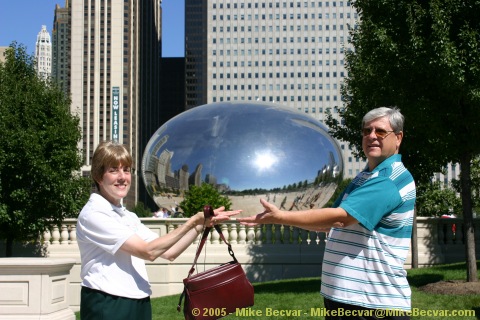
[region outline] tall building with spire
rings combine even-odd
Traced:
[[[50,78],[51,74],[52,62],[52,47],[50,35],[45,25],[43,25],[41,31],[38,33],[35,48],[35,58],[36,62],[35,62],[37,73],[41,78],[46,79]]]
[[[160,79],[161,39],[161,0],[65,0],[65,8],[56,7],[54,26],[55,56],[55,79],[64,85],[71,98],[71,112],[80,118],[82,137],[79,148],[83,152],[84,162],[82,173],[86,176],[90,174],[92,156],[95,149],[102,140],[115,140],[127,146],[133,157],[135,167],[140,167],[144,150],[151,137],[160,125],[159,86]],[[134,173],[130,192],[125,201],[125,205],[132,207],[139,201],[146,203],[151,201],[144,187],[141,177]]]
[[[0,62],[5,62],[6,60],[6,51],[9,47],[4,46],[0,46]]]
[[[349,48],[349,30],[357,24],[358,14],[348,1],[303,1],[297,0],[267,1],[250,0],[246,1],[200,0],[185,0],[185,9],[186,109],[207,103],[238,100],[275,102],[307,114],[324,123],[327,111],[337,117],[343,105],[340,89],[346,73],[344,66],[345,60],[345,53]],[[365,167],[365,161],[353,156],[349,144],[340,142],[345,164],[344,177],[353,177]]]

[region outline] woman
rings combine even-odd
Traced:
[[[99,193],[93,193],[79,215],[77,225],[77,239],[81,256],[81,275],[82,283],[80,313],[82,319],[152,319],[150,299],[151,291],[144,260],[152,261],[159,257],[172,261],[184,251],[202,231],[205,226],[211,226],[218,222],[227,220],[241,211],[224,211],[223,207],[216,209],[213,217],[205,220],[203,213],[199,212],[173,231],[160,237],[142,224],[136,215],[122,206],[122,200],[130,190],[133,159],[124,146],[115,142],[103,142],[97,147],[92,159],[91,175]]]

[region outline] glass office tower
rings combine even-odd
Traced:
[[[282,0],[258,1],[185,0],[185,18],[186,102],[187,109],[206,103],[241,100],[275,102],[308,114],[320,121],[324,121],[326,112],[330,111],[335,117],[343,106],[340,90],[343,79],[346,75],[344,54],[349,48],[348,40],[350,28],[354,28],[359,17],[349,1],[314,1]],[[364,168],[365,162],[353,156],[347,143],[340,142],[345,164],[345,177],[353,177]]]

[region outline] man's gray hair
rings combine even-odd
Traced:
[[[366,123],[379,118],[383,117],[387,117],[394,132],[398,133],[403,130],[404,121],[404,117],[400,111],[397,107],[381,107],[374,109],[370,110],[363,118],[362,123],[362,129]]]

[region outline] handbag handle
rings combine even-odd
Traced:
[[[197,249],[194,261],[190,270],[188,274],[188,278],[192,275],[195,270],[195,266],[197,262],[199,256],[207,239],[212,227],[206,227],[204,230],[201,241]],[[230,255],[233,259],[235,263],[238,263],[233,251],[230,243],[226,241],[226,240],[219,226],[218,225],[214,225],[215,230],[218,232],[222,240],[228,247],[228,251]],[[209,217],[214,215],[213,208],[209,205],[205,205],[203,211],[205,219]],[[181,308],[182,301],[186,291],[186,287],[185,287],[179,299],[179,302],[177,306],[177,311],[180,312]]]
[[[188,276],[189,277],[193,274],[198,258],[201,252],[209,234],[212,228],[213,227],[206,227],[203,233],[202,238],[197,250],[194,261],[190,270]],[[218,225],[214,225],[215,230],[218,232],[222,240],[228,247],[228,252],[235,262],[238,262],[235,256],[230,243],[226,241],[226,240],[219,226]],[[209,217],[214,215],[213,210],[213,208],[209,205],[205,205],[203,210],[205,218],[207,219]]]

